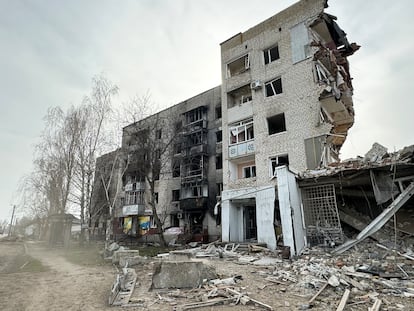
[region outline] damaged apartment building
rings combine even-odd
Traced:
[[[155,225],[148,202],[148,184],[138,172],[137,167],[145,155],[131,137],[143,135],[154,141],[175,137],[170,153],[160,155],[161,163],[169,163],[162,168],[155,184],[157,208],[165,221],[164,227],[178,226],[193,234],[221,237],[224,242],[256,241],[274,249],[280,244],[290,247],[292,254],[297,254],[307,243],[307,231],[304,219],[303,189],[298,184],[298,173],[326,166],[339,160],[339,152],[354,121],[354,114],[352,98],[353,90],[348,58],[360,47],[354,43],[349,43],[345,33],[337,24],[336,17],[325,12],[327,0],[302,0],[244,32],[240,33],[221,43],[221,63],[222,85],[201,94],[124,128],[122,149],[126,156],[126,168],[122,175],[122,193],[115,211],[118,229],[134,236],[147,235]],[[157,128],[148,129],[145,125],[147,121],[161,118],[169,121]]]
[[[217,224],[218,220],[213,211],[222,187],[221,122],[221,87],[216,87],[162,111],[127,126],[123,130],[122,146],[123,168],[117,178],[121,181],[121,188],[114,209],[114,232],[116,240],[126,236],[144,237],[144,241],[148,241],[152,233],[156,233],[156,224],[150,203],[151,189],[148,178],[154,181],[154,200],[157,212],[164,228],[173,227],[180,227],[195,239],[205,241],[209,238],[216,238],[221,234]],[[146,172],[144,166],[157,167],[158,171]]]
[[[246,31],[232,37],[221,44],[223,146],[223,179],[224,189],[221,196],[222,241],[243,241],[256,240],[275,250],[278,243],[278,236],[283,236],[283,244],[289,246],[293,255],[306,245],[306,234],[301,217],[291,217],[303,213],[301,199],[295,176],[291,171],[298,172],[325,166],[339,159],[339,152],[354,121],[351,79],[347,57],[353,54],[359,47],[356,43],[349,44],[345,32],[337,25],[335,17],[325,12],[327,1],[321,0],[303,1],[295,4]]]

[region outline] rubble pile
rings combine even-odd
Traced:
[[[368,310],[410,310],[414,296],[414,257],[380,244],[372,240],[365,240],[350,250],[340,255],[333,255],[330,249],[319,247],[307,248],[300,257],[289,259],[282,259],[282,251],[270,251],[264,247],[253,244],[210,244],[164,254],[153,258],[149,261],[140,263],[135,266],[138,276],[134,293],[124,292],[129,301],[122,306],[138,307],[148,310],[166,307],[176,310],[188,310],[225,305],[225,309],[237,306],[249,305],[258,310],[274,310],[278,307],[284,307],[293,310]],[[173,268],[177,271],[193,269],[193,275],[203,271],[201,261],[226,273],[213,274],[195,282],[193,286],[186,286],[179,288],[182,280],[178,274],[182,274],[181,278],[186,278],[186,273],[177,273],[178,283],[170,282],[165,286],[151,287],[151,282],[160,271],[160,264],[165,263],[167,272]]]
[[[372,168],[385,166],[393,164],[406,165],[414,164],[414,145],[408,146],[396,152],[388,152],[386,147],[383,146],[378,143],[374,143],[371,149],[366,153],[364,157],[360,157],[344,160],[340,162],[335,162],[328,164],[328,166],[319,169],[311,170],[307,170],[298,174],[302,178],[314,178],[320,176],[326,176],[333,175],[340,172],[350,170],[359,170]]]

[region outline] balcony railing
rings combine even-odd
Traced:
[[[255,147],[253,139],[252,141],[249,141],[241,143],[234,145],[229,146],[229,157],[232,158],[246,155],[251,154],[255,152]]]

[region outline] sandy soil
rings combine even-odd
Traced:
[[[8,268],[18,257],[24,255],[24,247],[22,243],[12,243],[0,242],[0,310],[111,310],[107,305],[108,294],[116,272],[111,266],[85,267],[72,264],[59,255],[59,251],[47,249],[36,243],[26,243],[28,254],[37,259],[49,270],[42,272],[25,272],[9,273]]]

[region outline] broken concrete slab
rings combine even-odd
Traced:
[[[122,257],[131,257],[138,256],[139,254],[139,250],[131,250],[122,249],[115,251],[112,256],[112,263],[115,264],[119,264],[121,256]]]
[[[182,251],[171,251],[169,254],[168,260],[173,261],[190,261],[193,256],[193,254],[192,252]]]
[[[217,275],[214,267],[206,265],[201,262],[177,262],[166,261],[155,264],[154,270],[151,288],[157,289],[174,288],[195,288],[201,285],[206,280],[217,279]]]
[[[122,267],[129,267],[143,264],[144,263],[148,262],[148,258],[147,257],[139,256],[121,256],[119,259],[119,266]]]
[[[333,253],[340,254],[347,250],[371,235],[379,230],[408,200],[412,196],[414,195],[414,182],[411,182],[409,186],[391,203],[387,209],[386,209],[369,224],[365,229],[361,231],[355,239],[348,241],[335,249]]]

